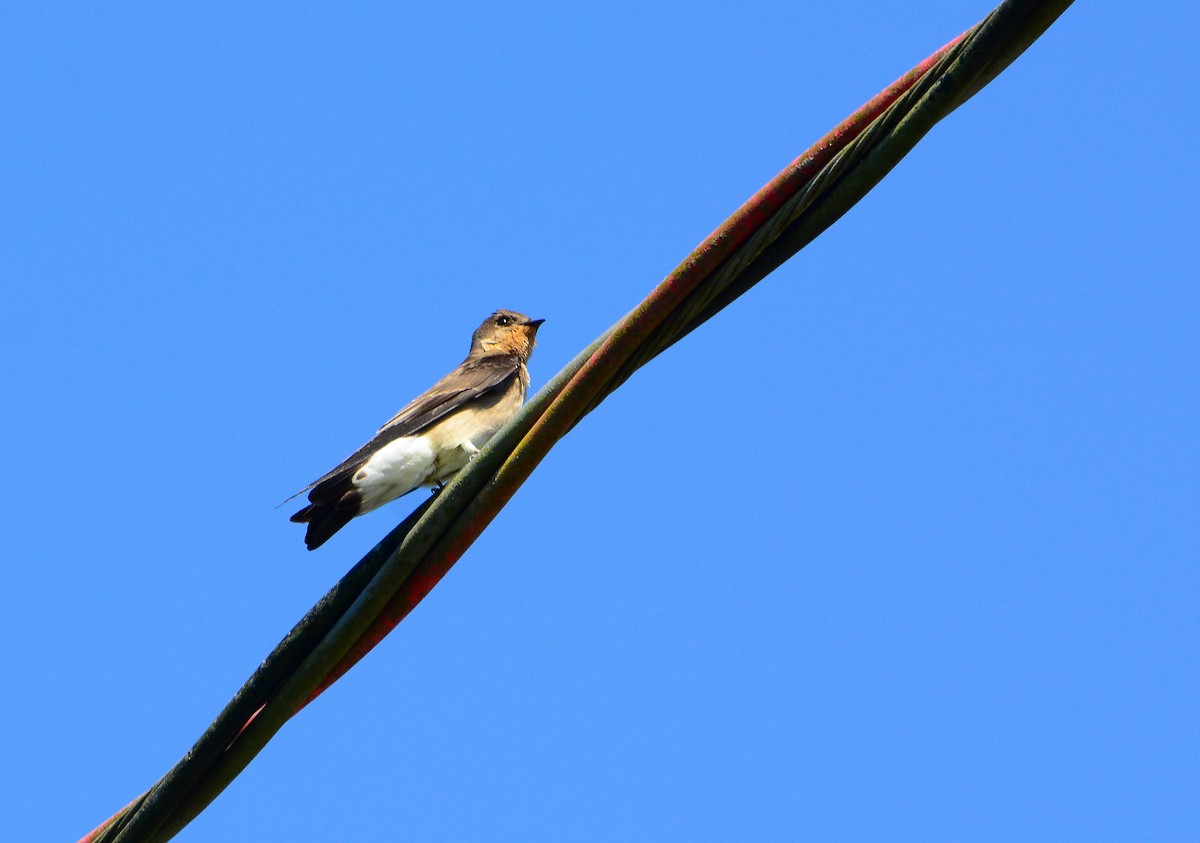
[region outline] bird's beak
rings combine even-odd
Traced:
[[[536,319],[534,320],[528,320],[525,324],[535,330],[543,323],[544,323],[545,319]]]

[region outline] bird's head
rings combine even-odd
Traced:
[[[516,354],[523,362],[528,359],[534,347],[538,328],[546,320],[540,319],[534,320],[522,314],[508,310],[498,310],[483,322],[473,334],[471,349],[472,355],[485,354]]]

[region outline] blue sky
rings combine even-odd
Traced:
[[[786,266],[627,383],[565,439],[431,597],[370,657],[286,727],[230,789],[178,839],[651,840],[1182,840],[1200,837],[1200,517],[1200,331],[1193,3],[1137,4],[1079,2],[1003,76],[937,128],[863,203]],[[841,118],[991,8],[942,3],[431,6],[10,4],[0,15],[0,258],[5,282],[0,316],[6,587],[0,595],[3,840],[74,840],[136,795],[180,757],[269,650],[334,580],[417,502],[410,497],[359,520],[311,555],[279,502],[333,465],[465,354],[470,329],[497,306],[547,318],[531,368],[537,387],[627,310],[743,200]]]

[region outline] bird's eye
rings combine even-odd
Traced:
[[[496,317],[495,323],[500,326],[505,327],[510,325],[512,320],[507,316],[502,316]]]

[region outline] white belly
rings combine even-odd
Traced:
[[[437,457],[437,466],[429,484],[446,481],[469,463],[472,457],[487,444],[499,429],[519,410],[524,398],[523,384],[515,381],[513,388],[477,401],[440,421],[425,432],[431,442]]]
[[[401,437],[380,448],[353,476],[352,481],[362,499],[360,512],[368,512],[420,486],[431,486],[447,480],[467,465],[471,459],[518,410],[523,402],[527,375],[515,379],[507,390],[482,397],[438,421],[416,436]]]
[[[351,481],[361,496],[360,513],[368,512],[428,482],[438,463],[434,448],[426,436],[400,437],[376,451],[354,475]]]

